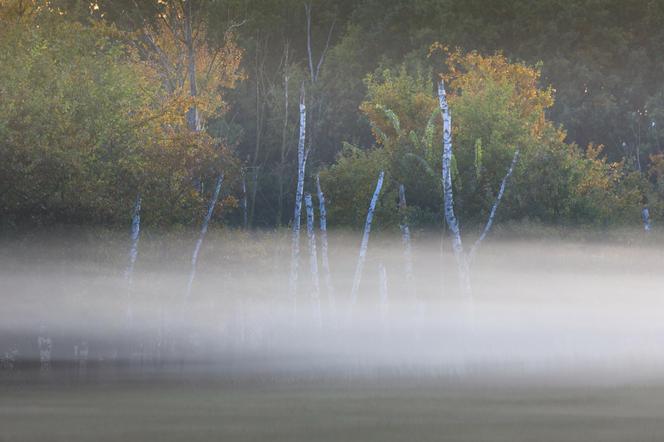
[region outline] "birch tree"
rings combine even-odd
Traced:
[[[209,223],[211,219],[220,194],[224,176],[221,174],[217,179],[213,193],[209,202],[207,211],[204,218],[199,236],[194,249],[191,260],[191,268],[184,299],[186,303],[190,300],[192,287],[195,277],[197,264],[199,253],[207,232]]]
[[[140,193],[136,199],[132,212],[131,241],[131,245],[129,255],[129,262],[125,271],[124,278],[127,285],[128,295],[127,311],[126,313],[129,320],[132,316],[132,292],[131,294],[133,279],[133,272],[138,253],[138,248],[140,233],[140,221],[141,199]]]
[[[498,194],[493,204],[486,224],[481,234],[472,247],[470,252],[469,261],[472,263],[476,252],[482,242],[490,231],[493,224],[498,207],[503,197],[508,180],[512,175],[520,154],[520,150],[516,148],[512,161],[506,174],[502,179]]]
[[[452,235],[452,243],[454,255],[457,263],[460,283],[463,291],[470,296],[471,290],[468,263],[464,250],[458,221],[454,211],[452,180],[451,172],[452,160],[452,120],[450,111],[446,97],[446,93],[442,79],[438,84],[438,90],[439,104],[443,121],[443,139],[442,162],[442,181],[444,204],[444,213],[446,221]]]
[[[642,218],[645,232],[650,232],[651,228],[650,216],[648,207],[644,206],[642,210]]]
[[[137,4],[136,10],[142,21],[136,36],[135,43],[142,56],[157,72],[163,83],[168,99],[186,106],[186,124],[191,131],[198,132],[202,130],[204,125],[204,118],[227,110],[227,104],[224,100],[223,91],[235,87],[238,82],[245,78],[241,66],[243,51],[236,43],[235,29],[242,24],[233,22],[227,27],[222,45],[214,48],[208,44],[208,29],[203,10],[206,2],[195,2],[191,0],[158,0],[155,6],[156,17],[143,17]]]
[[[306,111],[304,85],[304,83],[301,88],[299,111],[300,112],[298,148],[298,177],[295,198],[294,215],[292,229],[291,254],[291,267],[289,279],[289,295],[293,303],[293,314],[297,315],[297,291],[299,264],[301,213],[307,152],[305,152],[306,130],[306,121],[307,115]]]
[[[375,209],[382,188],[384,177],[384,171],[380,171],[376,185],[369,207],[366,218],[360,249],[357,265],[355,270],[351,292],[351,314],[357,301],[357,297],[362,277],[363,268],[365,263],[368,246],[370,233]]]
[[[441,79],[438,84],[438,90],[439,104],[443,121],[442,178],[443,183],[444,205],[445,219],[452,235],[453,250],[458,267],[459,278],[463,292],[472,297],[469,266],[478,248],[489,232],[493,224],[497,210],[502,199],[508,181],[512,174],[519,157],[519,149],[515,150],[511,164],[501,183],[498,194],[494,201],[486,224],[480,236],[475,243],[467,256],[464,250],[458,220],[454,212],[453,194],[451,170],[452,155],[452,122],[451,115],[447,101],[444,83]]]

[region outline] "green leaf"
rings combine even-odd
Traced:
[[[382,105],[377,105],[377,108],[383,112],[388,118],[392,124],[398,136],[403,136],[402,131],[400,126],[400,122],[398,117],[393,111],[386,107]]]

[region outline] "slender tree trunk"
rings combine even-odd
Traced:
[[[476,252],[482,242],[490,231],[495,218],[496,213],[505,191],[507,183],[512,174],[519,157],[520,151],[516,148],[512,161],[508,170],[501,183],[498,194],[491,209],[487,222],[480,236],[476,241],[471,249],[468,261],[472,263]]]
[[[330,311],[333,316],[336,314],[336,305],[335,292],[332,281],[329,263],[326,209],[325,198],[321,188],[319,174],[316,178],[317,191],[319,203],[319,221],[321,237],[321,257],[325,283]]]
[[[212,197],[211,197],[198,240],[197,240],[191,260],[191,268],[185,295],[185,302],[188,302],[191,296],[192,285],[195,278],[198,256],[203,242],[207,232],[209,223],[211,219],[220,193],[223,180],[223,174],[218,177]]]
[[[645,232],[650,232],[651,228],[651,224],[649,210],[647,206],[644,206],[642,210],[642,218]]]
[[[192,0],[185,0],[183,7],[184,11],[184,31],[185,43],[187,50],[187,58],[190,95],[193,99],[197,97],[197,85],[196,74],[195,55],[194,40],[192,28]],[[187,113],[187,121],[189,129],[193,131],[200,131],[201,129],[200,119],[196,105],[194,104]]]
[[[242,176],[242,188],[243,196],[242,200],[243,218],[243,228],[246,230],[248,226],[248,212],[247,208],[248,208],[247,200],[246,177],[245,171],[243,169]]]
[[[289,98],[289,76],[288,71],[289,47],[286,43],[285,52],[285,59],[284,64],[285,68],[284,81],[284,110],[282,128],[282,136],[280,152],[280,162],[278,168],[278,186],[279,190],[278,195],[278,202],[276,223],[277,227],[281,226],[283,219],[283,213],[284,179],[287,141],[288,118]]]
[[[442,115],[443,123],[443,141],[442,164],[442,179],[444,198],[444,211],[446,221],[452,235],[453,251],[457,262],[459,278],[462,290],[467,296],[472,296],[467,259],[464,252],[460,230],[458,221],[454,212],[453,193],[451,173],[452,149],[452,124],[451,115],[446,98],[446,94],[443,81],[441,80],[438,85],[438,90],[439,104]]]
[[[252,194],[249,212],[249,226],[253,227],[255,214],[256,202],[259,180],[259,173],[260,169],[259,162],[259,158],[262,142],[262,135],[265,123],[265,108],[266,104],[262,91],[266,89],[263,84],[264,74],[264,68],[265,58],[263,46],[260,40],[260,33],[256,34],[256,47],[255,68],[256,80],[255,84],[256,102],[256,131],[255,146],[252,161],[252,165],[253,175],[251,192]],[[261,60],[260,54],[263,54]]]
[[[383,184],[384,176],[384,171],[381,171],[379,175],[375,190],[373,194],[367,215],[358,260],[355,271],[351,293],[351,315],[357,300],[357,296],[361,281],[363,268],[365,262],[369,239],[374,212],[380,193]]]
[[[299,263],[301,214],[306,158],[305,148],[306,134],[306,110],[304,88],[303,83],[301,91],[299,110],[300,110],[300,124],[298,146],[298,177],[295,198],[294,216],[293,220],[292,231],[291,266],[289,281],[289,295],[293,304],[293,315],[297,316],[297,291]]]
[[[140,193],[136,199],[133,209],[132,214],[131,239],[131,245],[129,255],[129,262],[125,271],[124,278],[127,285],[128,297],[126,314],[128,319],[131,319],[133,315],[132,306],[132,292],[131,294],[133,279],[133,273],[138,253],[138,249],[140,234],[140,222],[141,200]]]
[[[312,281],[312,297],[315,319],[318,326],[322,326],[322,321],[320,301],[320,282],[318,268],[318,263],[316,241],[314,226],[314,212],[311,194],[307,193],[305,196],[305,202],[307,218],[307,234],[309,247],[310,263],[310,270]]]

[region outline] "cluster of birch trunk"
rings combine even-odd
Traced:
[[[317,322],[321,322],[320,303],[320,282],[312,195],[304,190],[307,159],[314,143],[312,133],[307,134],[307,111],[304,82],[301,87],[299,107],[299,133],[297,151],[297,181],[292,228],[291,253],[288,294],[291,301],[294,318],[298,313],[298,300],[297,293],[300,258],[300,236],[303,198],[306,210],[308,248],[310,259],[309,268],[312,280],[312,297],[315,307]],[[451,170],[452,154],[452,119],[446,96],[443,80],[438,83],[438,96],[443,123],[442,176],[444,209],[445,219],[452,236],[452,246],[457,265],[460,284],[463,292],[472,299],[470,267],[480,245],[490,231],[509,179],[519,158],[519,148],[515,149],[512,162],[502,181],[485,226],[480,235],[467,254],[464,249],[460,227],[454,211]],[[385,173],[380,171],[368,209],[349,300],[349,316],[357,303],[369,242],[374,213],[383,185]],[[319,180],[316,175],[316,192],[319,203],[319,224],[323,278],[331,311],[336,311],[336,303],[329,263],[325,199]],[[191,267],[183,301],[188,302],[192,291],[199,254],[220,193],[223,180],[223,173],[217,179],[191,259]],[[406,214],[406,190],[403,185],[399,185],[399,206],[402,214],[401,225],[406,273],[409,289],[415,298],[410,231]],[[139,194],[133,209],[131,243],[128,266],[125,274],[129,296],[127,315],[131,318],[131,285],[134,266],[137,258],[140,227],[140,216],[141,198]],[[307,22],[307,51],[311,86],[315,85],[328,48],[334,24],[330,27],[325,46],[318,61],[314,61],[311,42],[311,5],[305,3],[305,11]],[[197,96],[193,40],[191,34],[191,2],[186,2],[184,23],[190,91],[192,98]],[[190,131],[202,131],[199,114],[194,104],[187,114],[187,121]],[[245,173],[242,173],[242,191],[243,223],[247,226],[247,198]],[[644,208],[644,224],[649,230],[648,210]],[[289,89],[285,88],[287,105]]]
[[[319,176],[315,176],[315,193],[318,199],[320,252],[321,262],[319,267],[318,239],[316,235],[314,205],[312,192],[305,192],[306,165],[310,150],[307,146],[307,109],[303,84],[301,91],[298,146],[297,180],[291,236],[291,252],[288,294],[295,318],[298,314],[298,300],[297,291],[300,274],[301,248],[301,225],[303,202],[305,207],[309,262],[309,272],[311,279],[311,297],[316,323],[322,324],[321,301],[321,279],[318,267],[322,268],[322,279],[327,295],[327,303],[330,310],[335,312],[337,305],[329,261],[325,194],[321,188]],[[445,219],[451,235],[452,249],[457,263],[459,282],[463,293],[472,299],[470,268],[479,247],[490,231],[509,180],[519,158],[519,148],[515,149],[513,159],[501,183],[484,228],[468,252],[464,248],[459,222],[455,214],[451,172],[452,150],[452,117],[447,101],[443,81],[438,84],[438,96],[443,125],[441,178],[443,185],[443,195]],[[357,302],[365,266],[374,214],[385,180],[385,172],[380,170],[368,208],[356,265],[348,300],[348,312],[351,316]],[[416,299],[416,290],[413,272],[411,235],[407,217],[406,188],[399,184],[399,208],[401,215],[400,229],[402,237],[407,287],[412,299]],[[224,174],[218,178],[202,223],[201,230],[192,254],[190,271],[184,295],[185,302],[190,299],[195,278],[198,259],[221,189]],[[131,248],[125,276],[130,294],[133,271],[138,253],[141,198],[137,197],[132,216]],[[381,266],[381,296],[385,302],[386,295],[386,280],[385,267]],[[131,299],[127,311],[131,315]]]

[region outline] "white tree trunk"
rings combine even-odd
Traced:
[[[444,198],[444,211],[447,224],[452,234],[453,249],[458,268],[459,278],[461,286],[463,292],[472,297],[468,266],[468,262],[464,252],[458,221],[454,212],[453,193],[451,173],[452,149],[452,132],[451,115],[446,98],[446,93],[442,79],[438,84],[438,90],[439,104],[442,115],[443,123],[443,141],[442,164],[442,179]]]
[[[132,212],[131,245],[129,255],[129,262],[124,274],[124,278],[127,285],[128,296],[127,307],[127,313],[126,311],[127,318],[131,318],[133,313],[132,310],[132,305],[131,292],[133,280],[133,272],[137,258],[140,233],[140,222],[141,200],[140,193],[136,199]]]
[[[314,226],[314,212],[311,194],[307,193],[305,196],[305,202],[307,218],[307,234],[309,247],[310,263],[310,270],[312,281],[312,297],[315,319],[319,328],[322,324],[320,300],[320,284],[318,268],[318,263],[316,241]]]
[[[289,295],[293,304],[293,315],[297,316],[297,289],[299,264],[300,242],[301,213],[306,161],[305,145],[306,137],[306,107],[305,102],[304,83],[301,90],[299,110],[300,114],[300,123],[298,145],[298,174],[292,230],[291,265],[289,280]]]
[[[327,293],[329,306],[331,314],[335,316],[336,310],[336,304],[335,293],[332,281],[329,263],[328,250],[327,224],[325,198],[321,188],[319,176],[317,174],[316,179],[317,191],[319,203],[319,220],[321,239],[321,258],[325,284]]]
[[[508,170],[501,183],[498,194],[491,209],[487,222],[480,236],[476,241],[471,249],[469,258],[468,260],[470,264],[473,261],[475,254],[481,243],[485,238],[489,232],[494,221],[496,213],[502,199],[508,181],[512,174],[519,157],[520,151],[516,148],[512,161]]]
[[[651,224],[649,211],[648,207],[644,207],[642,210],[642,218],[645,232],[650,232],[651,228]]]
[[[203,242],[207,232],[209,223],[212,217],[221,189],[224,177],[222,173],[217,179],[214,191],[209,203],[207,212],[204,219],[199,237],[196,243],[191,260],[191,268],[185,295],[185,302],[188,302],[190,298],[193,282],[195,278],[198,256]]]
[[[367,250],[373,217],[376,204],[378,200],[383,183],[384,177],[384,171],[381,171],[379,175],[375,190],[371,200],[365,223],[364,231],[354,277],[351,292],[351,313],[357,301],[357,296],[361,281],[363,268],[366,257]]]

